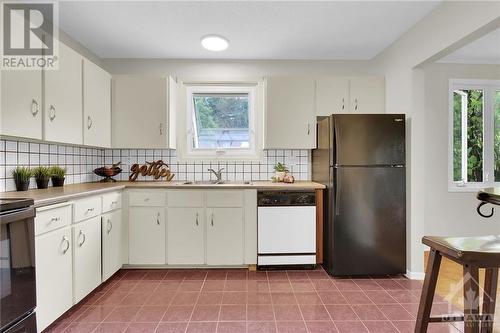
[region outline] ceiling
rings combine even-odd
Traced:
[[[453,63],[476,64],[500,64],[500,28],[468,44],[445,57],[444,57],[437,62],[441,63]]]
[[[186,1],[171,2],[166,1],[59,1],[59,27],[101,58],[157,58],[180,59],[276,59],[355,60],[371,59],[436,7],[439,1],[317,1],[278,1],[274,2],[258,1],[227,1],[223,2],[205,1],[200,2]],[[201,47],[200,38],[208,34],[219,34],[229,39],[229,49],[221,52],[210,52]]]

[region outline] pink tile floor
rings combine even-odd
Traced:
[[[243,270],[122,270],[67,312],[44,332],[77,332],[198,333],[294,333],[369,332],[374,333],[413,332],[415,319],[422,283],[401,277],[331,278],[319,267],[315,270],[262,271],[250,272]],[[431,324],[428,332],[461,332],[464,328],[457,324]],[[433,314],[448,314],[448,303],[436,298],[433,308]]]

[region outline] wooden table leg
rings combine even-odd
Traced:
[[[483,303],[482,312],[483,316],[487,316],[486,319],[481,322],[481,333],[493,333],[493,327],[495,310],[497,289],[498,279],[498,268],[485,268],[485,277],[484,288]]]
[[[463,268],[464,284],[463,288],[464,296],[464,333],[479,333],[480,320],[479,319],[479,268],[469,265],[464,265]]]
[[[432,248],[429,255],[428,262],[423,287],[420,300],[415,329],[415,333],[426,333],[429,322],[432,304],[434,296],[441,260],[442,259],[441,254],[437,251]]]

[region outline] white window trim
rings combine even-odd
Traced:
[[[185,131],[183,136],[182,145],[178,144],[179,152],[179,159],[182,161],[191,161],[193,160],[206,162],[211,161],[260,161],[262,157],[262,136],[263,136],[261,123],[263,118],[263,81],[247,81],[195,82],[183,82],[185,95],[185,107],[180,109],[186,113],[184,118],[185,122],[182,126],[181,130]],[[196,93],[239,93],[248,94],[249,98],[249,120],[250,144],[248,149],[237,148],[223,149],[219,150],[213,149],[194,149],[192,143],[196,138],[193,117],[194,106],[192,96]]]
[[[449,79],[449,105],[448,116],[449,120],[448,143],[448,190],[451,192],[474,192],[481,188],[500,186],[500,182],[494,182],[494,114],[493,95],[494,91],[500,90],[500,80],[455,79]],[[480,89],[484,91],[483,120],[483,142],[484,146],[483,151],[483,182],[455,182],[453,179],[453,124],[454,119],[453,100],[453,93],[457,90],[468,90],[470,89]],[[467,172],[467,158],[463,154],[462,163],[462,169],[463,177]],[[467,118],[462,116],[462,131],[467,129]],[[466,145],[466,140],[463,136],[462,141],[462,146]],[[466,112],[466,108],[462,113]]]

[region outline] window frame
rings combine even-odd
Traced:
[[[258,120],[257,112],[258,92],[258,83],[243,83],[233,82],[217,84],[211,83],[199,83],[186,86],[186,137],[184,157],[188,159],[193,158],[215,160],[225,159],[226,160],[256,160],[260,159],[259,143],[256,132],[256,124]],[[196,123],[195,107],[193,97],[196,94],[248,94],[248,106],[249,144],[249,148],[222,148],[218,149],[204,148],[194,148],[194,142],[197,138],[195,129]]]
[[[494,93],[500,90],[500,80],[461,79],[450,79],[448,93],[448,115],[449,121],[448,142],[448,190],[451,192],[473,192],[486,187],[500,186],[500,181],[495,182],[494,175]],[[454,110],[453,95],[456,90],[483,90],[483,182],[454,181],[454,156],[453,152],[454,118]],[[464,155],[467,140],[466,136],[462,136],[462,175],[464,171],[465,164],[465,175],[467,171],[467,155]],[[467,108],[462,108],[462,131],[467,129],[467,118],[463,115],[467,113]]]

